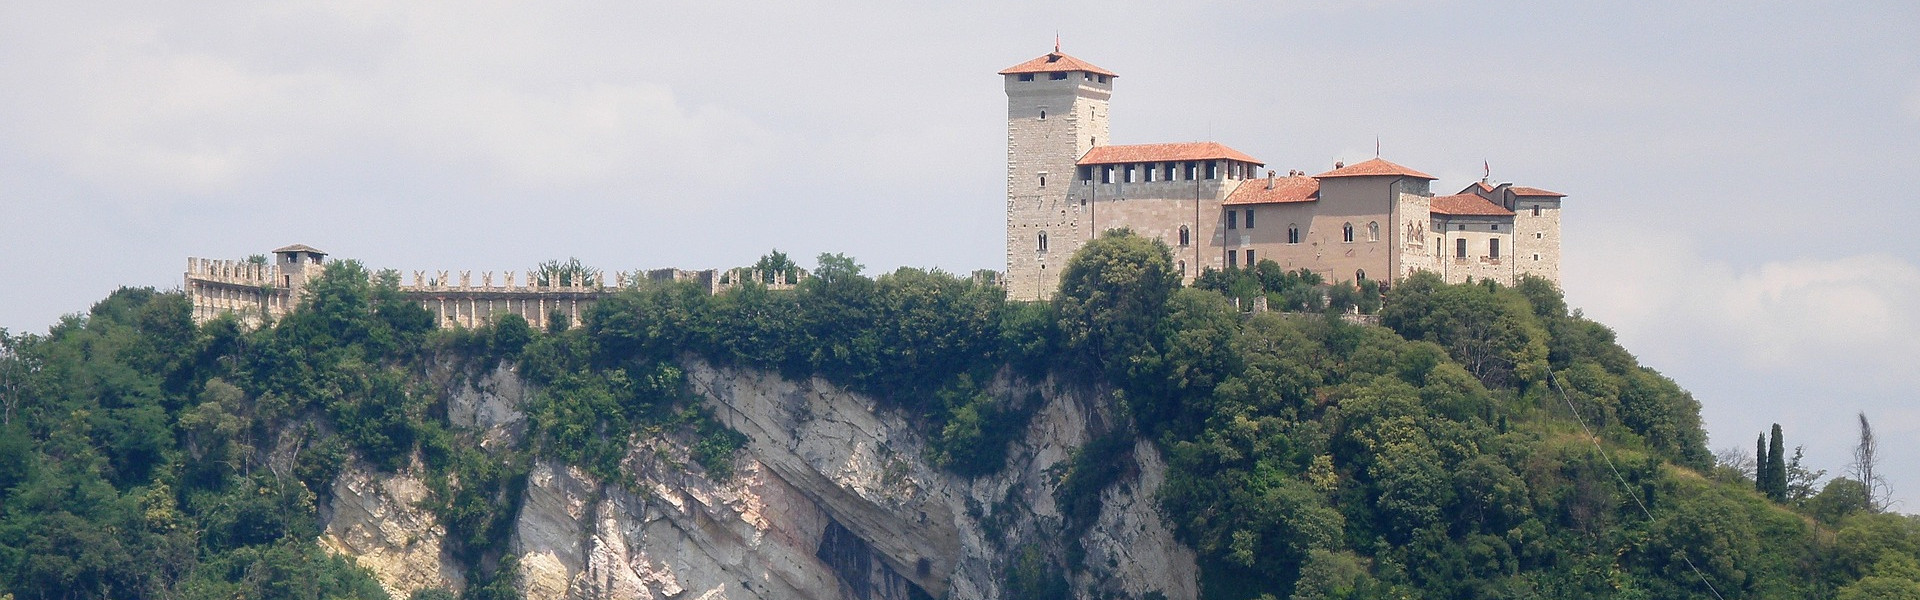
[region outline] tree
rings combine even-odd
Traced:
[[[1764,490],[1767,496],[1777,502],[1785,502],[1787,495],[1787,472],[1784,453],[1784,445],[1781,427],[1777,423],[1772,426],[1768,449],[1766,479]]]
[[[1876,473],[1878,459],[1877,452],[1877,442],[1868,419],[1862,411],[1858,415],[1859,427],[1859,440],[1854,452],[1854,461],[1850,467],[1850,472],[1855,480],[1863,484],[1867,492],[1867,509],[1873,511],[1880,511],[1885,509],[1890,498],[1890,491],[1883,477]]]
[[[1116,382],[1130,380],[1144,362],[1151,361],[1168,300],[1178,284],[1178,276],[1172,268],[1170,250],[1163,242],[1142,238],[1125,229],[1109,231],[1077,252],[1067,266],[1054,301],[1064,345],[1090,373],[1106,373]]]
[[[1766,494],[1767,489],[1767,483],[1770,479],[1768,472],[1769,462],[1768,448],[1766,441],[1766,436],[1764,433],[1758,436],[1756,443],[1756,453],[1754,483],[1756,491]]]
[[[571,257],[565,262],[551,260],[541,263],[535,268],[534,283],[540,286],[551,286],[570,287],[574,286],[589,287],[597,285],[601,280],[601,270],[584,265],[578,258]]]
[[[1786,463],[1786,499],[1793,502],[1803,502],[1818,492],[1820,481],[1826,474],[1826,470],[1814,470],[1806,468],[1802,462],[1804,446],[1796,445],[1792,456]]]
[[[760,283],[771,284],[782,282],[791,284],[797,281],[799,270],[798,265],[785,254],[777,249],[773,249],[767,255],[763,255],[752,268],[759,273]],[[857,274],[858,265],[854,265]]]

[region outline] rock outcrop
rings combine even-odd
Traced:
[[[564,464],[543,460],[533,463],[509,550],[519,556],[521,586],[528,599],[818,599],[905,600],[913,598],[988,599],[1010,597],[1001,587],[1009,563],[1022,553],[1084,557],[1066,576],[1077,596],[1143,597],[1156,592],[1171,600],[1197,598],[1197,569],[1192,551],[1177,542],[1154,508],[1153,496],[1166,475],[1164,462],[1151,442],[1138,441],[1127,458],[1138,468],[1102,493],[1100,515],[1079,540],[1070,540],[1053,496],[1060,466],[1080,447],[1112,426],[1111,402],[1086,390],[1029,384],[1004,376],[988,390],[1004,398],[1037,398],[1033,418],[1011,448],[1005,470],[969,480],[928,464],[925,440],[905,415],[821,380],[793,381],[762,371],[725,367],[686,357],[681,362],[692,388],[717,418],[750,439],[730,479],[711,479],[689,456],[690,441],[669,436],[634,440],[622,465],[629,482],[605,482]],[[411,477],[351,470],[336,483],[323,544],[367,564],[397,598],[424,587],[460,588],[465,579],[440,548],[441,529],[419,504],[427,490]],[[484,447],[523,443],[525,386],[504,367],[477,377],[448,379],[448,415],[456,426],[471,429]]]

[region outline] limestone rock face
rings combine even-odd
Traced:
[[[362,465],[352,465],[334,481],[331,501],[321,515],[326,525],[318,543],[332,552],[355,557],[359,563],[373,572],[391,596],[402,599],[419,589],[442,588],[457,592],[464,587],[464,574],[442,549],[445,531],[431,512],[419,506],[429,491],[417,478],[403,474],[380,474]]]
[[[1020,398],[1036,415],[1010,448],[1007,467],[998,473],[969,480],[929,465],[926,441],[904,414],[819,379],[798,382],[756,370],[717,366],[691,357],[680,360],[693,390],[719,420],[750,438],[731,478],[717,482],[690,458],[693,441],[675,435],[633,439],[623,463],[623,482],[606,482],[564,464],[543,460],[533,463],[508,551],[519,555],[521,589],[530,600],[669,599],[963,600],[1012,598],[1000,585],[1013,557],[1037,552],[1061,562],[1073,542],[1053,497],[1060,469],[1078,447],[1113,428],[1112,401],[1093,391],[1000,378],[987,387],[1000,398]],[[1195,554],[1177,541],[1154,509],[1154,494],[1165,478],[1165,463],[1152,443],[1140,440],[1124,458],[1131,466],[1121,481],[1105,490],[1097,519],[1077,541],[1085,558],[1066,574],[1077,597],[1140,597],[1157,592],[1172,600],[1197,598]],[[398,598],[422,587],[460,588],[463,577],[440,550],[441,530],[428,512],[415,507],[426,492],[416,479],[356,472],[341,476],[323,544],[361,559]],[[524,443],[526,389],[513,371],[503,367],[479,376],[448,379],[448,418],[490,448]]]

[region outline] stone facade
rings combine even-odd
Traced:
[[[1438,273],[1450,282],[1491,279],[1511,285],[1523,273],[1558,282],[1560,193],[1481,181],[1436,207],[1430,184],[1436,178],[1378,158],[1311,176],[1295,170],[1282,178],[1256,159],[1214,142],[1114,146],[1107,142],[1108,110],[1115,74],[1056,50],[1001,72],[1008,99],[1008,186],[1006,283],[1011,299],[1049,299],[1067,259],[1089,240],[1105,231],[1123,228],[1166,242],[1185,281],[1190,282],[1204,270],[1244,267],[1269,259],[1288,270],[1307,269],[1333,282],[1372,279],[1386,285],[1420,270]],[[1466,240],[1468,253],[1456,257],[1458,240]]]

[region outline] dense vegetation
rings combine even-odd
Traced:
[[[1163,245],[1122,232],[1094,240],[1069,264],[1053,303],[1014,302],[978,279],[907,268],[869,278],[851,258],[829,254],[792,290],[768,290],[769,272],[791,281],[798,267],[777,252],[760,262],[761,279],[713,296],[684,283],[642,286],[593,305],[578,327],[536,331],[514,316],[480,330],[436,330],[428,313],[400,299],[392,280],[343,261],[330,266],[295,314],[256,330],[226,318],[195,326],[180,295],[124,289],[42,335],[0,336],[0,586],[20,598],[384,598],[367,573],[312,544],[333,479],[353,462],[424,474],[456,558],[470,568],[468,598],[512,598],[513,557],[503,550],[532,459],[561,459],[618,484],[629,440],[666,434],[687,442],[698,469],[725,479],[745,439],[705,415],[689,395],[679,361],[684,355],[828,380],[873,395],[923,426],[932,463],[966,477],[998,472],[1040,398],[997,396],[989,382],[1004,374],[1107,392],[1123,419],[1059,468],[1060,539],[1077,539],[1093,522],[1101,492],[1132,473],[1127,451],[1140,436],[1159,444],[1171,468],[1159,502],[1180,537],[1198,551],[1207,598],[1777,598],[1910,598],[1920,594],[1920,520],[1876,511],[1865,484],[1837,477],[1819,489],[1773,446],[1756,473],[1727,466],[1708,454],[1695,401],[1669,379],[1639,366],[1604,327],[1569,311],[1550,283],[1447,285],[1425,274],[1402,281],[1382,298],[1373,282],[1330,283],[1271,264],[1207,274],[1183,289]],[[504,360],[530,381],[527,445],[484,450],[446,417],[444,374],[484,372]],[[1075,543],[1059,549],[1025,540],[1007,561],[1005,585],[1019,597],[1060,598],[1071,591],[1062,574],[1085,566]],[[572,261],[552,265],[561,280],[599,276]],[[1341,312],[1377,313],[1382,326],[1352,325]],[[1256,296],[1281,313],[1243,313]]]

